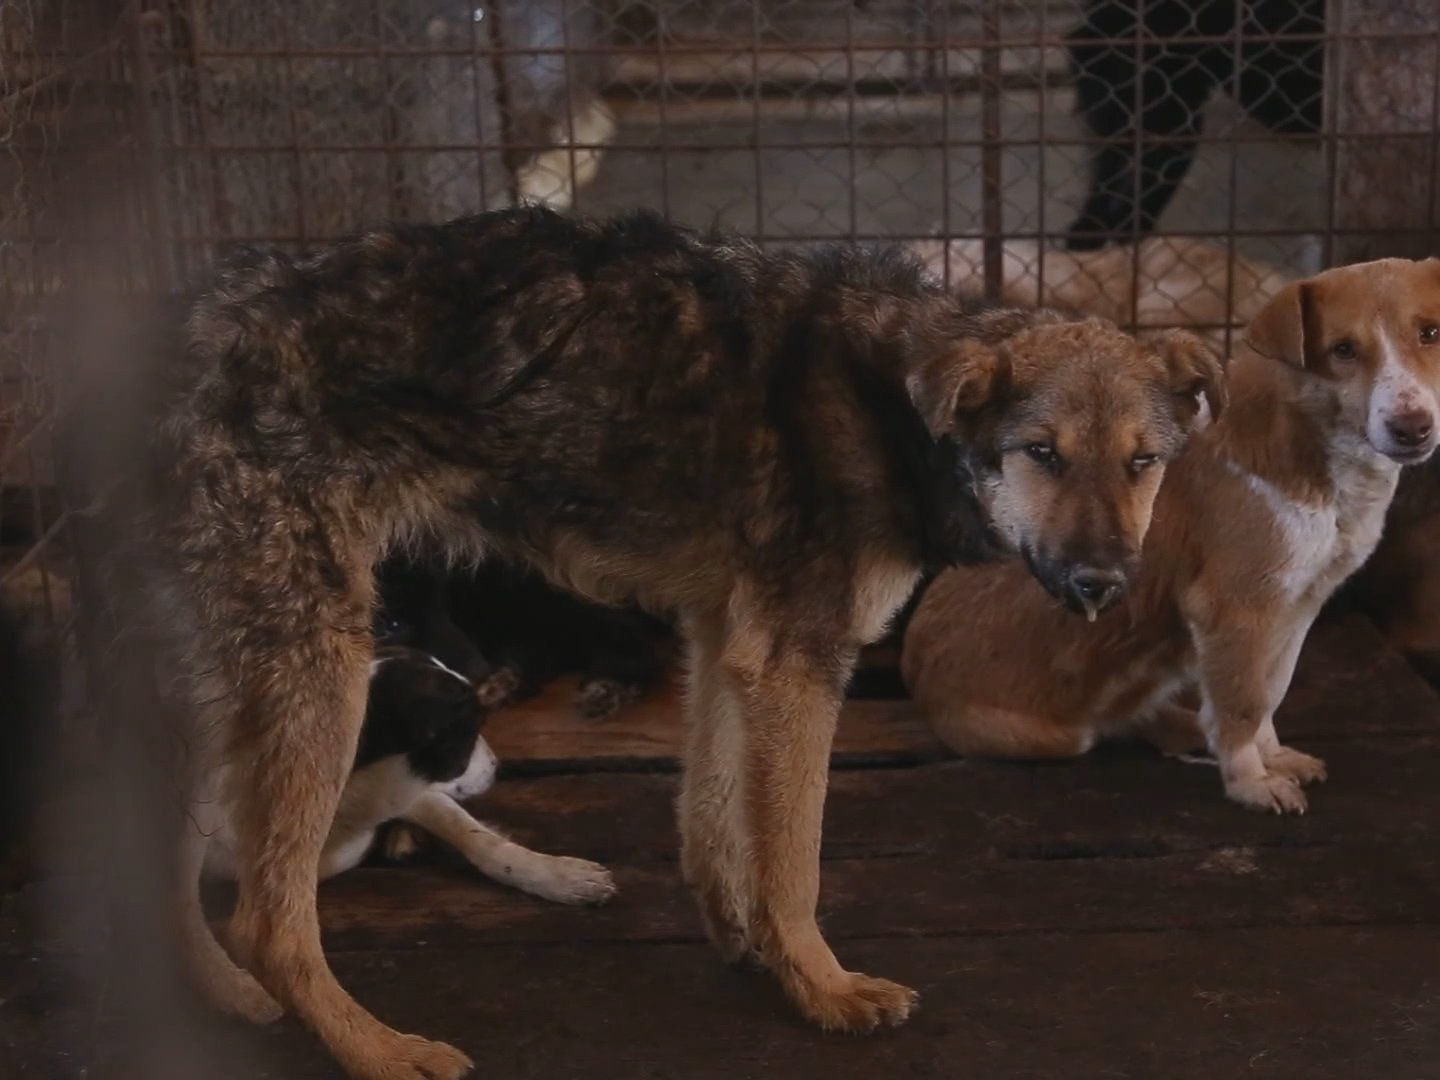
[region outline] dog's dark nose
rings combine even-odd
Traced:
[[[1424,443],[1432,433],[1434,426],[1433,416],[1425,410],[1414,410],[1390,417],[1386,422],[1387,431],[1398,445],[1406,447],[1417,447]]]
[[[1125,586],[1125,575],[1118,570],[1086,566],[1074,568],[1069,577],[1069,588],[1075,600],[1091,619],[1119,597]]]

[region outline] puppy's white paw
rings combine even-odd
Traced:
[[[1264,764],[1268,772],[1291,778],[1297,783],[1303,785],[1313,782],[1323,782],[1327,777],[1327,769],[1323,760],[1288,747],[1281,746],[1275,750],[1263,755]]]
[[[525,875],[526,880],[516,884],[531,894],[561,903],[598,905],[606,902],[616,893],[617,888],[609,871],[602,865],[583,859],[561,856],[537,856],[540,862]]]
[[[1288,776],[1275,773],[1267,773],[1261,776],[1226,782],[1226,793],[1233,800],[1249,808],[1264,812],[1304,814],[1307,808],[1308,802],[1297,781]]]

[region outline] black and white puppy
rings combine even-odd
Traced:
[[[486,792],[494,782],[498,761],[480,732],[488,706],[473,683],[428,652],[405,646],[380,646],[372,665],[368,704],[353,769],[343,793],[321,858],[319,875],[322,880],[358,865],[372,848],[381,826],[394,820],[416,826],[453,847],[488,878],[563,904],[602,903],[615,894],[614,882],[605,867],[583,859],[542,854],[514,842],[472,817],[461,803]],[[206,875],[233,878],[235,837],[227,821],[210,838],[203,858]]]

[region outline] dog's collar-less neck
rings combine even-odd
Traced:
[[[1399,472],[1400,467],[1368,445],[1362,436],[1354,437],[1354,453],[1344,447],[1347,436],[1337,429],[1330,402],[1308,398],[1304,379],[1316,377],[1290,372],[1256,353],[1250,358],[1237,357],[1237,363],[1251,365],[1233,385],[1231,405],[1216,423],[1211,437],[1215,454],[1228,471],[1250,478],[1294,502],[1313,505],[1333,503],[1342,485],[1338,475],[1347,459],[1379,475]]]

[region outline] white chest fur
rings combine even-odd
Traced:
[[[1334,495],[1321,503],[1298,500],[1266,479],[1233,466],[1268,515],[1276,542],[1262,557],[1267,582],[1287,600],[1318,606],[1369,557],[1380,539],[1386,512],[1398,481],[1400,467],[1374,451],[1362,437],[1338,432],[1329,444],[1329,472]]]

